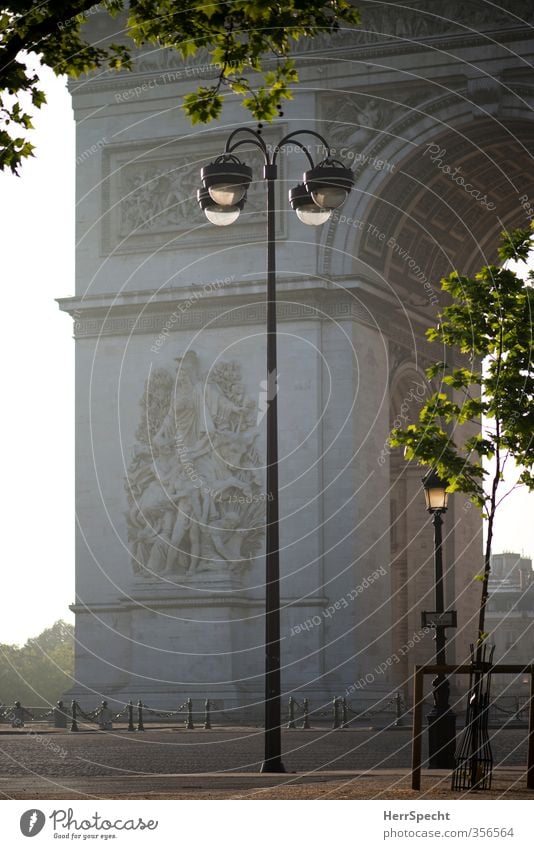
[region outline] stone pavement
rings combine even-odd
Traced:
[[[211,731],[150,728],[144,733],[130,733],[121,729],[105,733],[87,730],[76,734],[54,731],[28,734],[28,730],[0,732],[0,798],[7,798],[237,798],[334,798],[374,798],[382,793],[411,793],[407,769],[410,763],[411,740],[409,729],[364,729],[283,731],[283,756],[287,776],[258,776],[264,746],[262,729],[216,729]],[[492,730],[495,763],[502,766],[500,783],[495,792],[503,793],[510,786],[512,798],[519,798],[525,783],[523,773],[526,762],[526,729]],[[412,799],[429,792],[429,787],[441,786],[440,795],[448,789],[449,777],[435,772],[430,786],[427,772],[422,793],[405,796]]]
[[[95,776],[60,779],[41,776],[11,777],[0,778],[0,799],[64,800],[79,799],[150,799],[166,800],[175,799],[238,800],[271,799],[456,799],[534,799],[534,791],[526,791],[524,770],[518,767],[509,769],[499,768],[495,770],[491,791],[459,794],[450,792],[450,773],[446,771],[428,771],[423,774],[421,791],[411,791],[409,770],[404,769],[394,770],[344,771],[290,774],[274,776],[251,773],[207,773],[165,775]]]

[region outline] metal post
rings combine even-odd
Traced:
[[[339,718],[339,712],[338,697],[334,697],[332,704],[333,714],[332,729],[338,729],[340,725]]]
[[[400,727],[402,724],[402,700],[400,692],[398,691],[395,697],[395,702],[396,718],[394,724],[395,727]]]
[[[295,729],[294,712],[294,700],[292,696],[289,696],[288,705],[288,723],[286,727],[289,729]]]
[[[74,699],[71,706],[72,710],[72,718],[70,730],[72,732],[78,732],[79,730],[77,722],[77,703]]]
[[[449,701],[450,687],[448,679],[443,673],[439,673],[433,680],[433,689],[434,707],[427,717],[429,740],[429,768],[454,768],[455,764],[456,729],[456,716],[450,707]],[[441,511],[437,510],[433,514],[435,559],[435,607],[438,615],[444,613],[444,592],[442,550],[442,521]],[[446,653],[445,648],[446,638],[444,625],[437,623],[435,629],[436,665],[446,665]]]
[[[530,666],[530,687],[529,710],[528,752],[527,757],[527,789],[534,789],[534,666]]]
[[[309,706],[308,699],[304,697],[303,702],[303,720],[302,729],[307,731],[310,727],[309,718]]]
[[[133,715],[134,707],[131,699],[128,704],[128,732],[135,732],[135,726],[133,720]]]
[[[420,790],[421,784],[421,767],[422,745],[422,727],[423,687],[423,673],[420,667],[416,666],[414,672],[414,689],[413,722],[412,757],[411,778],[411,786],[413,790]]]
[[[342,715],[341,727],[343,728],[347,727],[348,723],[348,711],[347,702],[344,696],[341,701]]]
[[[139,700],[137,705],[138,711],[138,718],[137,731],[143,731],[145,730],[143,722],[143,704],[141,700]]]
[[[205,700],[205,715],[204,730],[211,730],[210,710],[211,704],[209,698]]]
[[[190,730],[194,729],[193,717],[192,702],[191,698],[188,698],[186,703],[187,707],[187,711],[186,730]]]
[[[265,636],[266,649],[265,680],[265,758],[261,768],[262,773],[285,773],[281,757],[281,688],[280,665],[280,620],[278,464],[277,369],[275,227],[275,190],[276,166],[267,162],[264,168],[264,177],[267,181],[267,398],[268,402],[267,411],[266,534],[266,603]]]

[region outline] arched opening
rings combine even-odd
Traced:
[[[359,268],[362,262],[378,272],[393,286],[415,296],[421,295],[423,277],[437,290],[441,278],[456,268],[467,274],[473,273],[484,263],[495,261],[499,235],[502,230],[527,225],[528,200],[534,201],[534,173],[531,153],[534,148],[534,121],[513,120],[503,123],[480,119],[426,138],[382,183],[379,195],[371,200],[365,211],[367,221],[374,226],[363,228],[357,250]]]

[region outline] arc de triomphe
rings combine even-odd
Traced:
[[[420,610],[433,610],[433,543],[420,492],[420,472],[387,447],[390,425],[414,417],[428,387],[423,369],[437,356],[423,336],[443,302],[438,280],[455,267],[469,273],[493,257],[500,230],[524,224],[534,199],[533,148],[532,3],[516,2],[513,15],[481,1],[445,3],[443,16],[430,1],[403,6],[362,2],[363,28],[310,44],[298,54],[301,82],[284,115],[263,131],[267,143],[294,129],[315,129],[328,138],[338,157],[355,170],[355,187],[344,207],[322,228],[306,228],[289,209],[286,190],[299,180],[307,163],[294,152],[283,158],[278,205],[279,378],[283,690],[321,704],[338,694],[365,705],[406,684],[413,664],[433,656],[432,635],[420,632]],[[195,200],[200,168],[221,152],[228,133],[249,116],[231,100],[217,125],[192,128],[180,108],[182,95],[215,72],[208,62],[187,67],[167,50],[140,52],[131,73],[104,72],[70,84],[77,126],[77,266],[75,295],[59,304],[74,317],[77,395],[76,695],[142,700],[153,706],[172,707],[187,697],[211,697],[226,711],[260,704],[263,691],[263,570],[265,358],[265,190],[262,181],[253,183],[244,212],[232,228],[208,225]],[[456,496],[445,518],[446,603],[458,611],[459,628],[450,645],[450,659],[463,660],[474,637],[481,544],[481,518]],[[99,12],[88,23],[97,39],[110,35],[110,19]],[[258,176],[261,164],[245,151]]]

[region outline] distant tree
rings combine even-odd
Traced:
[[[58,620],[51,627],[46,629],[37,637],[28,639],[24,646],[0,644],[0,702],[11,706],[17,698],[25,705],[37,706],[55,703],[65,690],[71,686],[74,667],[74,630],[71,624]]]
[[[427,330],[427,338],[464,357],[464,365],[452,369],[446,361],[437,362],[427,370],[428,377],[441,382],[449,391],[437,391],[431,395],[421,409],[418,423],[393,430],[390,439],[392,446],[404,446],[406,459],[415,458],[422,465],[434,467],[442,478],[449,481],[448,491],[463,491],[480,507],[488,523],[483,568],[476,578],[482,582],[477,641],[478,653],[486,638],[485,617],[494,525],[498,507],[511,490],[504,482],[505,467],[511,462],[521,467],[519,482],[532,492],[534,484],[534,272],[526,269],[526,262],[532,255],[533,237],[527,229],[504,234],[498,250],[503,266],[486,265],[473,277],[462,276],[456,271],[442,280],[442,289],[451,296],[452,302],[442,310],[436,327]],[[518,261],[521,273],[508,266],[510,260]],[[471,424],[468,434],[462,427]]]
[[[301,39],[337,31],[341,22],[351,25],[360,23],[360,16],[349,0],[231,0],[227,2],[159,0],[110,0],[95,4],[90,0],[67,3],[56,0],[35,3],[30,0],[18,0],[0,5],[0,169],[9,168],[15,173],[23,158],[32,154],[33,147],[25,133],[33,126],[22,95],[27,95],[36,108],[46,101],[37,74],[27,69],[26,54],[33,53],[58,74],[80,75],[104,65],[112,68],[131,67],[131,47],[149,44],[177,50],[184,60],[192,59],[202,50],[206,50],[211,62],[221,70],[213,86],[201,86],[184,98],[183,107],[193,123],[207,123],[221,114],[224,88],[241,96],[243,106],[259,121],[270,121],[277,115],[280,102],[291,97],[290,87],[299,79],[290,55],[294,44]],[[115,16],[128,10],[127,22],[119,42],[103,46],[90,44],[84,37],[82,26],[97,8]],[[254,88],[248,79],[252,73],[261,75],[261,83]]]

